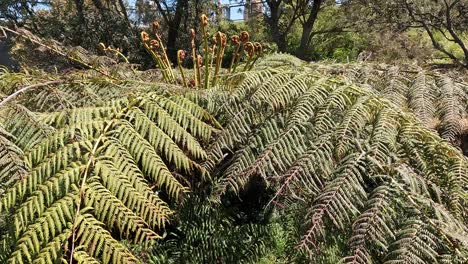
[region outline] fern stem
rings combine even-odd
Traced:
[[[254,61],[252,57],[249,57],[245,65],[244,66],[243,70],[244,72],[250,69],[250,63],[253,63]]]
[[[184,87],[188,88],[186,87],[188,87],[186,79],[183,68],[182,67],[179,63],[178,66],[178,67],[182,77]]]
[[[160,68],[164,78],[166,82],[171,83],[170,78],[167,72],[166,67],[164,63],[159,55],[152,51],[150,51],[159,68]]]
[[[173,73],[171,64],[168,58],[166,49],[159,35],[160,34],[156,34],[157,41],[158,41],[161,48],[164,60],[163,61],[167,67],[168,75],[171,78],[171,82],[175,82],[175,78],[174,73]]]
[[[113,126],[116,119],[112,119],[103,130],[101,134],[97,139],[90,153],[90,155],[84,171],[78,197],[77,198],[77,206],[75,215],[72,227],[72,236],[70,258],[69,263],[72,264],[73,262],[73,258],[75,247],[76,234],[77,222],[79,215],[84,194],[86,186],[86,182],[89,171],[95,160],[95,154],[99,146],[107,131]],[[120,113],[117,113],[116,116],[120,116],[121,115],[130,108],[134,104],[130,103],[128,107],[121,110]]]
[[[236,52],[235,60],[232,71],[233,73],[235,72],[238,65],[241,59],[242,55],[242,54],[244,51],[244,44],[239,44],[238,50]]]
[[[219,47],[217,47],[216,43],[214,46],[213,44],[210,63],[210,71],[213,67],[213,64],[215,56],[215,50],[216,50],[218,54]]]
[[[195,33],[194,29],[191,29],[191,48],[193,65],[194,77],[194,86],[197,87],[199,86],[198,69],[197,71],[198,66],[197,59],[196,51],[195,38]]]
[[[232,57],[229,70],[229,73],[233,72],[233,70],[234,64],[238,55],[240,48],[240,44],[237,44],[236,47],[235,51]]]
[[[204,84],[204,89],[208,89],[209,85],[209,74],[210,54],[208,44],[208,38],[206,34],[205,26],[202,24],[201,28],[202,30],[204,46],[204,81],[203,86]]]
[[[45,86],[51,85],[64,83],[66,81],[62,80],[56,80],[54,81],[50,81],[42,83],[31,85],[24,87],[16,91],[2,100],[0,103],[0,108],[8,102],[12,100],[17,96],[20,94],[25,92],[29,90]]]
[[[121,52],[117,50],[115,50],[115,53],[122,58],[123,58],[125,63],[129,64],[129,61],[127,57]]]
[[[217,83],[219,72],[222,63],[223,55],[224,57],[224,52],[226,45],[226,35],[225,35],[218,31],[217,35],[216,36],[216,40],[219,46],[218,51],[217,49],[216,61],[215,70],[213,80],[213,85],[214,87]]]
[[[217,83],[219,72],[222,63],[222,59],[224,54],[224,47],[221,47],[218,51],[217,55],[217,59],[216,62],[214,75],[213,80],[213,85],[214,87]]]
[[[156,63],[159,69],[160,67],[161,71],[162,75],[163,73],[163,77],[166,82],[170,83],[170,77],[169,77],[165,68],[165,66],[160,56],[157,54],[149,47],[145,44],[144,45],[145,47],[152,57],[153,59]]]
[[[253,67],[257,61],[260,57],[260,55],[259,55],[255,57],[251,62],[249,66],[246,70],[248,71],[252,70]]]
[[[187,82],[186,80],[184,71],[182,65],[182,57],[185,57],[185,52],[181,50],[180,49],[177,53],[177,61],[178,67],[182,77],[184,87],[188,88]]]
[[[198,82],[200,88],[201,86],[201,67],[199,61],[203,60],[202,59],[201,55],[197,55],[197,60],[196,64],[197,66],[196,68],[197,72],[197,76],[199,83]]]

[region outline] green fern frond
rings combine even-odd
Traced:
[[[15,138],[9,133],[0,125],[0,187],[0,194],[15,181],[24,177],[27,173],[27,169],[22,159],[23,151],[19,147],[14,144]]]
[[[96,259],[92,257],[85,251],[81,250],[76,250],[78,251],[75,251],[73,258],[77,263],[82,264],[99,264],[100,262]]]
[[[14,223],[10,231],[13,235],[9,263],[38,263],[73,258],[77,261],[95,260],[105,263],[136,263],[140,261],[115,237],[115,233],[135,244],[140,244],[147,248],[152,247],[172,215],[168,202],[177,202],[189,188],[183,180],[176,177],[173,173],[206,177],[197,161],[202,161],[207,156],[200,142],[209,140],[215,129],[201,119],[212,120],[205,112],[190,103],[180,107],[175,101],[155,93],[146,96],[111,102],[99,107],[78,108],[35,116],[38,125],[50,127],[49,131],[27,144],[24,153],[18,147],[16,154],[28,167],[27,173],[2,195],[0,209],[1,213],[11,213],[7,218]],[[35,138],[36,133],[28,133],[24,138],[30,137]],[[168,198],[160,198],[159,192],[163,193]],[[13,134],[22,132],[12,129]]]
[[[466,84],[450,77],[411,66],[394,67],[374,64],[307,64],[283,53],[260,59],[254,70],[228,75],[214,87],[201,91],[148,81],[158,78],[150,72],[126,72],[116,66],[109,69],[113,77],[100,77],[91,71],[76,71],[59,84],[29,91],[11,101],[0,112],[0,180],[6,179],[8,188],[0,196],[1,229],[0,236],[0,262],[25,263],[75,262],[80,263],[136,263],[149,261],[146,255],[138,260],[136,247],[155,250],[154,262],[254,262],[264,255],[273,233],[267,217],[259,223],[254,222],[233,206],[256,183],[260,182],[264,191],[253,190],[260,203],[256,217],[267,215],[273,209],[280,225],[293,229],[286,239],[296,244],[287,261],[347,263],[465,263],[468,257],[467,224],[468,161],[458,149],[468,110]],[[51,75],[33,71],[19,74],[7,73],[0,77],[0,94],[9,94],[26,85],[53,79]]]
[[[185,200],[179,212],[179,228],[172,234],[168,234],[168,239],[155,248],[155,255],[147,262],[156,264],[169,263],[213,263],[219,261],[223,263],[256,263],[261,256],[265,255],[266,251],[270,245],[274,243],[272,240],[275,232],[271,224],[253,223],[238,223],[234,215],[230,215],[228,211],[219,209],[218,205],[209,204],[206,199],[202,197],[198,197],[190,194],[190,199]]]
[[[394,234],[392,230],[395,215],[395,211],[388,205],[391,201],[392,195],[389,185],[381,185],[375,189],[366,203],[366,209],[356,220],[353,224],[353,234],[349,240],[349,244],[352,255],[344,258],[342,263],[372,263],[372,259],[367,248],[371,245],[376,245],[376,248],[386,251],[388,249],[387,240],[390,237],[394,237]]]
[[[19,146],[22,149],[29,149],[36,144],[38,144],[41,140],[52,132],[53,132],[53,128],[50,126],[41,122],[41,117],[38,113],[33,112],[23,105],[15,104],[16,105],[9,106],[5,109],[1,109],[3,110],[1,118],[5,118],[6,119],[2,122],[5,129],[10,133],[15,136],[15,144]]]
[[[383,252],[392,256],[404,257],[407,244],[397,243],[400,232],[405,232],[405,224],[396,221],[395,211],[409,218],[417,212],[416,218],[424,222],[431,235],[444,237],[427,244],[437,252],[419,250],[411,254],[419,254],[424,261],[429,261],[453,254],[457,250],[455,244],[463,244],[464,227],[444,231],[436,224],[441,222],[431,212],[440,207],[450,216],[446,220],[451,223],[458,223],[466,213],[462,206],[466,203],[466,188],[462,187],[466,179],[467,161],[458,150],[446,143],[431,131],[423,127],[420,120],[432,118],[435,114],[431,89],[436,89],[435,83],[424,79],[426,75],[421,74],[415,84],[409,90],[402,86],[402,91],[412,91],[410,107],[420,119],[401,110],[398,105],[383,98],[378,91],[366,89],[339,78],[317,78],[316,70],[305,67],[299,70],[265,71],[260,69],[245,74],[244,78],[231,93],[229,99],[221,92],[208,98],[221,101],[219,108],[215,111],[224,122],[224,129],[210,147],[208,154],[209,161],[204,165],[212,171],[216,180],[214,196],[222,200],[230,190],[237,194],[255,178],[261,177],[266,185],[275,190],[275,194],[268,205],[284,202],[289,205],[300,201],[311,205],[305,209],[304,230],[298,246],[311,257],[321,253],[320,247],[330,235],[329,230],[349,239],[349,252],[342,256],[344,262],[367,263],[384,260]],[[398,173],[393,168],[408,168]],[[225,90],[232,90],[233,86],[226,86]]]

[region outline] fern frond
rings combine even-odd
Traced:
[[[391,264],[394,263],[437,263],[438,254],[436,250],[440,242],[439,238],[432,233],[430,229],[427,228],[422,221],[410,218],[403,223],[403,226],[396,235],[398,239],[390,246],[396,248],[387,255],[385,263]]]
[[[84,247],[91,257],[102,259],[102,263],[141,263],[126,247],[112,237],[110,233],[104,228],[104,224],[94,218],[91,214],[85,213],[81,213],[76,223],[78,227],[76,231],[78,244]]]
[[[0,194],[15,181],[24,177],[27,173],[27,169],[22,159],[23,152],[19,147],[14,144],[15,138],[9,133],[0,125],[0,190]]]
[[[48,135],[53,132],[53,128],[50,126],[41,122],[41,117],[36,113],[31,111],[26,107],[22,105],[17,104],[10,106],[2,114],[2,118],[7,118],[2,122],[5,129],[10,133],[15,136],[15,144],[22,149],[28,149],[39,143],[42,139]]]
[[[434,104],[434,85],[430,82],[425,74],[421,72],[417,76],[413,84],[409,90],[408,101],[409,107],[416,116],[424,123],[429,123],[431,119],[434,115],[435,110],[433,106]]]
[[[0,211],[3,230],[0,234],[0,261],[14,263],[49,263],[61,261],[83,263],[140,263],[148,260],[136,258],[140,246],[144,252],[155,247],[155,262],[254,262],[266,251],[273,231],[269,223],[271,217],[283,227],[293,229],[285,240],[298,244],[288,261],[306,262],[381,263],[465,263],[468,255],[467,227],[468,183],[468,161],[459,150],[468,109],[466,84],[448,76],[411,66],[394,67],[374,64],[305,63],[283,53],[260,59],[253,70],[228,75],[214,87],[201,91],[148,81],[158,79],[151,71],[127,73],[116,66],[109,69],[113,76],[124,76],[125,80],[99,76],[90,71],[74,71],[62,83],[39,90],[32,90],[16,98],[0,111],[0,180],[11,180],[0,195]],[[21,74],[8,73],[0,77],[0,94],[10,93],[25,85],[55,78],[39,71]],[[249,191],[259,204],[253,220],[233,204],[244,199]],[[263,189],[251,191],[259,181]]]
[[[342,261],[345,263],[372,263],[372,258],[367,249],[370,245],[374,245],[384,251],[388,250],[387,239],[394,236],[392,229],[393,225],[391,220],[395,217],[393,209],[389,206],[392,196],[390,188],[388,185],[383,185],[376,188],[371,195],[367,202],[366,209],[356,220],[353,224],[353,234],[350,239],[349,243],[352,254],[353,255],[345,257]]]
[[[275,229],[274,231],[272,224],[252,223],[240,223],[236,221],[235,217],[222,210],[216,205],[208,203],[204,197],[199,197],[189,194],[190,199],[185,200],[183,205],[179,212],[180,218],[179,232],[169,235],[168,240],[161,244],[155,248],[155,255],[150,259],[149,263],[212,263],[218,261],[225,263],[254,263],[258,261],[261,256],[265,255],[267,249],[273,242]]]
[[[116,233],[134,244],[140,244],[147,248],[151,248],[160,237],[158,233],[162,231],[173,213],[167,202],[180,202],[183,193],[189,190],[185,180],[175,176],[178,172],[188,175],[201,176],[196,173],[204,173],[197,161],[202,161],[206,155],[200,140],[208,141],[216,129],[203,121],[213,119],[193,105],[179,106],[176,102],[157,94],[107,103],[103,106],[72,109],[40,115],[36,120],[39,125],[51,128],[38,138],[34,132],[23,136],[29,147],[23,152],[18,148],[16,153],[27,166],[26,174],[0,197],[0,212],[12,214],[6,216],[14,223],[11,229],[13,236],[12,252],[9,257],[9,263],[40,263],[73,258],[77,261],[95,260],[105,263],[139,263],[137,259],[125,245],[115,238]],[[164,198],[159,197],[158,192],[163,192]],[[13,128],[12,134],[21,133]],[[38,139],[29,141],[27,136]],[[189,179],[193,182],[199,179]]]
[[[94,258],[89,255],[86,251],[78,250],[74,252],[73,260],[74,259],[77,263],[82,264],[99,264],[100,262]]]
[[[414,218],[426,225],[424,229],[443,238],[427,242],[430,248],[426,252],[421,248],[410,254],[415,254],[425,261],[439,260],[455,253],[465,229],[459,226],[466,212],[462,207],[466,202],[466,188],[462,187],[466,181],[466,159],[459,151],[442,140],[432,131],[422,126],[421,119],[430,120],[436,115],[434,94],[438,87],[432,78],[422,73],[415,79],[403,79],[397,84],[405,95],[400,98],[402,102],[408,100],[415,116],[401,109],[398,102],[393,102],[384,98],[381,92],[372,87],[374,80],[370,77],[367,84],[354,84],[347,78],[319,78],[316,69],[307,67],[296,70],[285,67],[280,71],[261,69],[246,73],[236,86],[225,86],[231,93],[227,95],[221,91],[206,95],[209,100],[219,100],[220,106],[216,111],[225,128],[211,145],[208,154],[209,160],[205,165],[217,180],[214,195],[221,201],[232,191],[238,195],[254,179],[261,177],[267,186],[275,191],[267,206],[281,204],[288,206],[297,203],[309,205],[304,208],[298,208],[293,213],[306,214],[306,219],[298,246],[314,260],[318,254],[324,254],[320,247],[329,242],[330,237],[338,236],[349,241],[347,253],[343,253],[343,263],[370,263],[384,260],[384,253],[389,254],[389,258],[406,256],[403,246],[397,242],[400,232],[405,233],[405,224],[396,220],[401,217],[411,218],[418,212]],[[434,218],[436,214],[446,215],[444,219],[452,226],[445,231],[437,224],[444,221]],[[356,75],[374,74],[372,69],[361,71],[357,70]],[[391,253],[395,248],[401,248],[395,254]],[[414,247],[422,247],[423,243]],[[329,230],[335,230],[332,235]]]
[[[441,132],[441,136],[451,142],[455,142],[457,138],[462,134],[463,130],[460,122],[463,118],[467,116],[467,109],[464,109],[462,102],[468,102],[468,93],[464,92],[459,85],[454,84],[452,79],[445,76],[439,79],[440,87],[440,99],[438,102],[439,105],[438,110],[438,114],[440,117],[441,122],[440,126]]]

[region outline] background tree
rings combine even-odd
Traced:
[[[166,1],[161,1],[155,0],[156,5],[159,12],[162,16],[167,27],[167,39],[166,46],[168,50],[168,55],[172,62],[176,62],[176,54],[178,49],[176,46],[176,42],[178,38],[180,30],[181,23],[183,18],[183,15],[187,13],[189,6],[189,1],[185,1],[180,0],[176,1],[172,1],[172,5],[171,9]],[[172,13],[171,10],[175,10]]]
[[[30,17],[34,15],[34,8],[38,3],[38,1],[24,0],[16,1],[6,0],[0,2],[0,20],[9,20],[15,23],[20,24],[25,18]]]
[[[343,33],[344,29],[348,27],[348,22],[337,18],[341,17],[342,8],[335,1],[321,0],[295,0],[291,1],[277,0],[266,0],[265,2],[267,9],[265,13],[265,22],[269,27],[272,40],[278,45],[278,50],[284,52],[288,51],[303,59],[311,60],[311,45],[313,41],[313,37],[319,35],[333,33]],[[321,17],[326,15],[330,10],[336,13],[330,23],[322,23],[321,28],[317,30],[317,22]],[[300,37],[297,45],[291,45],[291,35],[300,30]]]
[[[81,46],[86,49],[97,52],[97,43],[101,42],[121,49],[131,62],[138,62],[146,68],[152,66],[139,42],[139,31],[143,28],[148,27],[154,19],[160,21],[162,38],[168,50],[168,56],[174,64],[177,49],[189,50],[190,37],[187,29],[198,28],[200,14],[205,13],[211,18],[210,24],[213,31],[221,29],[248,29],[254,39],[257,35],[262,38],[262,43],[269,42],[276,45],[278,51],[293,54],[305,60],[335,59],[339,61],[357,60],[361,51],[373,51],[373,55],[366,59],[390,61],[399,60],[417,60],[421,62],[439,62],[436,57],[442,57],[444,62],[448,61],[467,66],[468,47],[466,30],[468,22],[467,1],[455,0],[432,1],[424,0],[371,1],[367,0],[348,0],[344,1],[322,0],[265,0],[261,2],[264,8],[263,16],[255,17],[242,22],[236,21],[220,20],[221,9],[219,5],[228,1],[190,0],[139,0],[135,2],[94,0],[63,0],[49,1],[25,0],[17,1],[5,0],[0,3],[0,23],[5,24],[22,26],[30,31],[43,37],[52,38],[70,46]],[[250,4],[250,0],[237,0],[235,5]],[[427,46],[433,46],[436,51],[430,51]],[[197,38],[196,43],[201,44]]]
[[[287,39],[289,34],[293,28],[294,24],[299,17],[300,13],[299,5],[292,5],[293,1],[275,0],[265,0],[267,10],[265,14],[265,22],[269,27],[272,40],[277,44],[278,50],[282,52],[286,52],[288,46]]]
[[[468,27],[468,1],[460,0],[445,0],[439,1],[417,0],[377,1],[358,0],[351,4],[355,12],[347,12],[366,20],[370,24],[380,26],[392,26],[393,30],[401,32],[414,28],[423,29],[430,39],[432,46],[456,63],[468,68],[468,43],[466,39],[466,30]],[[449,49],[447,43],[451,43],[455,45],[459,52]]]
[[[300,7],[304,12],[302,16],[300,16],[300,20],[302,25],[302,32],[300,44],[298,49],[296,53],[299,58],[305,58],[305,53],[309,46],[311,41],[313,28],[316,21],[318,17],[319,12],[322,8],[322,4],[326,1],[320,0],[314,0],[309,3],[306,2],[305,6]],[[305,11],[308,10],[307,6],[311,7],[309,12]]]

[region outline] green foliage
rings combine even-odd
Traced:
[[[190,195],[179,210],[177,222],[177,226],[155,250],[155,254],[149,262],[150,263],[255,263],[259,258],[267,253],[267,249],[274,243],[275,231],[271,225],[259,223],[243,223],[238,221],[234,216],[229,213],[229,208],[225,208],[211,204],[204,198]]]
[[[2,229],[2,244],[6,245],[0,255],[10,263],[48,263],[62,259],[74,259],[78,262],[87,263],[91,260],[116,263],[134,263],[138,261],[128,248],[118,240],[125,239],[135,243],[142,243],[146,249],[152,247],[173,214],[170,204],[177,204],[189,187],[186,177],[176,175],[190,175],[191,182],[201,182],[206,180],[206,173],[197,162],[202,161],[206,155],[200,143],[209,140],[215,129],[203,121],[211,119],[203,109],[181,98],[152,92],[140,97],[131,97],[105,102],[97,106],[82,107],[38,114],[16,104],[7,106],[5,127],[8,131],[2,130],[2,157],[2,179],[17,180],[0,198],[0,211],[6,222],[13,223],[6,229]],[[31,98],[42,102],[42,91],[31,97],[22,98],[26,103]],[[70,91],[62,85],[62,92],[80,96],[80,90]],[[8,174],[3,173],[3,169],[8,169]]]
[[[404,35],[408,31],[419,31],[424,33],[419,40],[425,39],[430,43],[437,56],[443,56],[444,59],[463,67],[467,68],[468,54],[466,34],[468,12],[466,12],[468,6],[466,1],[438,1],[416,0],[407,0],[403,1],[374,1],[370,2],[366,1],[354,1],[349,3],[348,8],[349,8],[348,15],[354,21],[359,21],[355,24],[367,30],[366,24],[371,28],[377,29],[378,32],[385,31],[391,31],[394,37],[399,39],[399,35]],[[403,50],[408,49],[408,54],[412,56],[412,49],[410,45],[403,45],[397,48]],[[389,43],[383,43],[387,46],[391,49],[396,49]]]
[[[2,183],[0,197],[0,263],[46,263],[72,260],[78,263],[331,263],[432,263],[437,262],[464,263],[468,258],[467,223],[468,161],[457,148],[466,131],[468,86],[459,78],[410,66],[395,67],[372,64],[308,64],[284,53],[259,59],[253,70],[226,75],[217,86],[196,90],[162,82],[161,75],[152,71],[143,72],[119,65],[76,71],[65,76],[48,74],[38,71],[15,73],[4,72],[0,78],[0,91],[2,98],[26,86],[56,79],[61,82],[24,91],[0,109],[0,179]]]
[[[357,65],[317,64],[312,67],[321,72],[328,74],[337,74],[343,76],[353,83],[367,86],[389,100],[398,107],[407,111],[413,112],[423,125],[431,129],[438,131],[441,137],[447,140],[456,146],[460,146],[461,136],[468,133],[467,119],[468,115],[468,85],[461,77],[452,77],[435,72],[428,71],[416,66],[405,65],[397,66],[390,66],[374,64],[365,64]],[[454,71],[451,75],[457,74]]]
[[[466,192],[468,161],[458,150],[424,127],[414,115],[404,111],[377,91],[343,76],[328,76],[320,70],[305,66],[293,68],[285,66],[277,68],[265,68],[257,67],[256,71],[245,73],[241,81],[224,87],[229,93],[217,92],[207,100],[219,101],[218,118],[225,128],[210,148],[208,161],[205,166],[214,171],[215,184],[213,198],[220,199],[231,192],[238,193],[254,179],[262,179],[268,187],[275,190],[275,194],[266,208],[274,203],[283,203],[286,207],[301,201],[307,204],[293,213],[305,215],[302,232],[298,247],[308,258],[315,259],[328,251],[339,252],[344,262],[364,263],[378,261],[395,262],[399,259],[425,262],[446,261],[461,263],[467,259]],[[422,81],[419,75],[410,95],[414,109],[424,109],[425,98],[418,87]],[[348,242],[345,250],[335,250],[326,246],[334,239]],[[446,82],[439,86],[442,92],[450,86],[453,91],[455,86]],[[271,57],[262,63],[273,64],[276,59]],[[441,113],[451,112],[452,108],[441,107]],[[457,106],[455,97],[447,101]],[[331,66],[328,71],[337,70]]]
[[[346,20],[346,14],[344,9],[336,6],[330,5],[322,8],[315,22],[313,31],[310,38],[310,44],[304,54],[308,59],[315,61],[332,59],[341,62],[355,61],[361,51],[368,49],[371,40],[375,35],[370,36],[363,34],[358,31],[350,30],[346,29],[346,25],[351,22]],[[288,34],[287,43],[287,52],[295,55],[300,45],[302,30],[300,20],[292,25],[290,34]]]
[[[448,40],[443,36],[447,34],[446,30],[445,32],[441,33],[435,33],[434,36],[435,40],[441,44],[447,51],[453,54],[456,58],[463,59],[464,55],[462,49],[455,43],[449,40]],[[463,32],[459,36],[464,43],[468,43],[468,32]],[[434,55],[435,58],[446,58],[445,54],[439,51],[436,51]],[[426,41],[429,42],[430,40],[426,35]]]
[[[336,60],[338,62],[345,62],[354,61],[358,59],[358,55],[364,50],[368,47],[368,42],[361,34],[349,32],[344,33],[336,33],[322,34],[318,35],[313,38],[313,48],[311,58],[316,61],[330,59]]]
[[[13,143],[15,140],[14,136],[9,133],[1,126],[0,127],[0,179],[0,192],[6,189],[6,186],[10,186],[15,181],[24,177],[27,171],[22,159],[23,152],[20,148]]]

